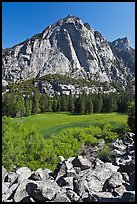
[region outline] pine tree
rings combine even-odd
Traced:
[[[68,109],[72,114],[74,111],[74,100],[72,94],[70,94],[69,97],[69,102],[68,107],[69,105]]]
[[[32,106],[32,113],[35,114],[39,113],[40,111],[40,97],[38,92],[35,88],[34,93],[32,99],[32,103],[33,101]]]
[[[30,98],[26,95],[25,98],[25,116],[30,116],[32,111],[32,102]]]
[[[65,95],[62,95],[61,98],[61,111],[66,111],[67,109],[67,103]]]
[[[89,95],[86,99],[86,113],[92,114],[91,113],[93,112],[93,106],[92,97]]]
[[[59,112],[61,109],[61,104],[59,96],[57,99],[57,111]]]
[[[48,111],[48,99],[46,94],[44,93],[42,93],[40,97],[40,109],[43,114],[45,112]]]
[[[54,96],[53,101],[53,107],[52,108],[53,112],[56,112],[58,107],[58,101]]]
[[[81,97],[80,95],[80,114],[85,114],[86,110],[86,98],[85,100],[86,97],[84,93]]]
[[[94,94],[93,97],[93,112],[98,113],[100,113],[102,109],[103,104],[101,95],[99,94]]]
[[[15,104],[14,105],[14,113],[16,117],[20,117],[24,115],[26,110],[25,109],[24,99],[21,97],[23,96],[17,95]]]

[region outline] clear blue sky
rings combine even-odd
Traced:
[[[33,36],[34,34],[42,32],[46,27],[54,23],[58,20],[65,17],[69,14],[76,16],[81,18],[82,22],[88,22],[94,30],[101,32],[104,37],[109,41],[112,41],[118,38],[128,37],[131,47],[135,48],[135,2],[3,2],[2,5],[2,47],[5,48],[11,47],[16,44],[24,40]]]

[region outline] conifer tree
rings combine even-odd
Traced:
[[[37,89],[34,89],[34,93],[32,99],[32,113],[35,114],[39,113],[40,111],[40,97]]]

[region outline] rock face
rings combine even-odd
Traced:
[[[50,73],[52,74],[57,73],[76,78],[81,78],[97,80],[104,81],[121,81],[125,82],[131,78],[132,80],[134,76],[134,50],[130,47],[127,37],[120,40],[117,40],[112,43],[108,43],[106,39],[98,31],[94,31],[88,23],[83,24],[80,18],[68,15],[68,16],[58,21],[52,25],[48,26],[42,33],[35,35],[31,38],[24,41],[18,44],[11,48],[3,49],[2,52],[3,59],[2,64],[2,73],[3,85],[10,81],[12,82],[34,78],[38,76],[42,76]]]
[[[120,139],[118,144],[118,140],[113,143],[113,150],[121,146],[123,142],[133,140],[131,145],[131,142],[126,142],[125,147],[126,150],[123,154],[123,148],[118,151],[122,151],[122,154],[117,157],[115,154],[112,162],[104,162],[97,158],[92,159],[89,161],[86,156],[82,156],[72,157],[67,159],[63,159],[58,165],[56,169],[53,173],[48,169],[44,169],[44,170],[40,168],[36,171],[32,171],[26,167],[22,167],[15,170],[9,174],[3,166],[2,169],[2,201],[5,202],[120,202],[135,202],[135,166],[134,157],[135,149],[133,149],[134,141],[134,134],[130,134],[125,138]],[[128,159],[123,160],[123,157],[127,157]],[[113,164],[117,161],[117,165]],[[118,145],[114,145],[115,143]]]

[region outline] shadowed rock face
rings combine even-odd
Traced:
[[[129,42],[127,38],[119,39],[112,43],[108,43],[106,39],[98,31],[94,31],[88,23],[83,24],[80,18],[69,15],[65,18],[58,21],[54,24],[48,27],[41,33],[36,35],[29,39],[11,48],[2,50],[3,55],[2,72],[2,79],[6,81],[11,81],[13,82],[21,80],[26,80],[30,78],[34,78],[37,76],[42,76],[46,74],[52,73],[56,73],[66,75],[71,77],[80,78],[89,78],[94,80],[107,81],[117,80],[125,82],[134,76],[134,50],[130,47]]]

